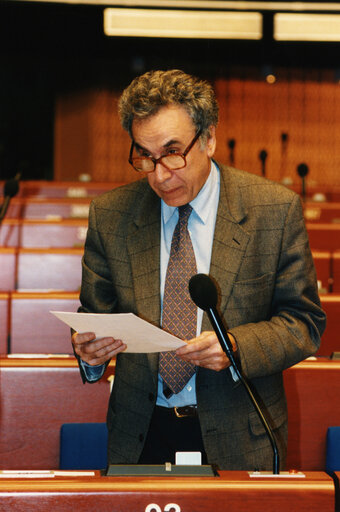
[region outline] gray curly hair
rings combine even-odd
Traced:
[[[144,119],[157,113],[161,107],[169,105],[176,105],[183,106],[186,110],[191,118],[197,130],[201,129],[202,133],[202,139],[206,140],[211,125],[217,126],[218,120],[218,105],[214,91],[212,87],[208,82],[187,74],[180,70],[174,70],[160,71],[150,71],[134,79],[131,83],[123,92],[119,100],[118,109],[122,126],[128,132],[132,139],[132,123],[134,119]]]

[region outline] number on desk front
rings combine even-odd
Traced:
[[[181,512],[181,509],[179,505],[174,503],[170,503],[165,506],[163,511],[159,505],[152,503],[151,503],[145,508],[145,512],[177,512]]]

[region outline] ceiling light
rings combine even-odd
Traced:
[[[164,10],[157,9],[107,8],[104,12],[104,31],[107,36],[115,36],[154,37],[179,38],[199,38],[222,39],[250,39],[257,40],[262,38],[262,15],[257,12],[240,12],[206,11]]]
[[[288,13],[278,13],[274,15],[274,39],[280,41],[322,41],[333,42],[340,41],[340,15],[334,14],[304,14],[300,13],[296,14]]]

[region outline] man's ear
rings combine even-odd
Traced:
[[[213,125],[212,124],[209,128],[206,146],[207,154],[210,158],[214,155],[216,147],[216,127]]]

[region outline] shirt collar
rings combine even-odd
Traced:
[[[217,189],[218,185],[218,169],[216,164],[211,159],[211,167],[209,175],[204,185],[198,194],[190,203],[195,213],[200,221],[205,224],[207,221],[210,210],[211,204],[211,199]],[[175,213],[178,207],[169,206],[162,200],[161,200],[162,212],[162,217],[165,226]]]

